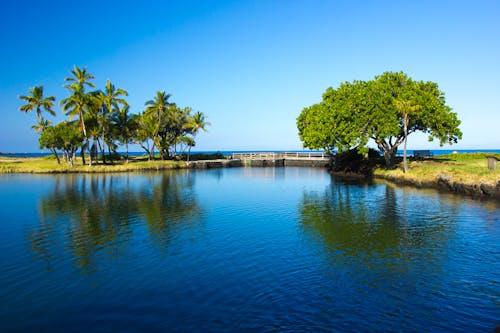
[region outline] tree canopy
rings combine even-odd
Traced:
[[[329,152],[336,150],[342,152],[351,149],[356,149],[361,152],[366,151],[370,139],[374,142],[382,153],[388,166],[392,165],[399,146],[405,142],[409,134],[419,131],[429,134],[429,141],[437,139],[441,146],[445,143],[455,143],[461,138],[462,134],[459,128],[460,123],[457,116],[445,102],[444,94],[434,82],[415,81],[402,72],[386,72],[370,81],[362,81],[344,82],[336,89],[330,88],[326,90],[320,103],[304,108],[296,120],[300,138],[305,147],[313,149],[323,149]]]

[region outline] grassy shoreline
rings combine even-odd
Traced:
[[[21,173],[44,174],[73,173],[108,173],[125,172],[152,171],[176,169],[187,168],[186,162],[169,160],[166,161],[160,160],[149,161],[144,158],[133,158],[127,163],[124,161],[116,161],[112,163],[104,164],[101,163],[90,166],[82,164],[81,159],[76,160],[73,167],[70,167],[69,164],[63,161],[58,165],[54,158],[40,157],[13,158],[7,157],[0,157],[0,174]]]
[[[487,156],[495,156],[500,159],[500,154],[474,153],[467,153],[463,154],[458,154],[442,155],[429,159],[418,161],[411,161],[409,165],[409,172],[405,174],[400,164],[394,169],[390,170],[382,168],[378,168],[374,170],[373,174],[375,178],[384,179],[398,184],[409,185],[421,188],[436,188],[450,192],[468,195],[478,197],[491,197],[500,199],[500,163],[496,170],[489,170],[487,166]]]

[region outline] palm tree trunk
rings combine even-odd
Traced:
[[[85,144],[83,144],[81,148],[81,152],[80,152],[82,160],[82,164],[85,165],[86,163],[85,157],[85,153],[84,148],[85,150]]]
[[[104,139],[104,135],[102,135],[102,146],[100,143],[98,138],[99,147],[101,152],[101,157],[104,165],[105,163],[106,165],[105,154]]]
[[[89,155],[89,164],[87,165],[92,166],[92,154],[89,140],[87,138],[87,148]]]
[[[404,117],[404,144],[403,163],[403,169],[404,173],[407,173],[408,171],[407,158],[407,145],[408,127],[408,114],[405,114]]]
[[[128,142],[126,142],[125,146],[126,144],[126,161],[128,164],[129,155],[128,146]]]
[[[155,145],[154,140],[151,147],[150,146],[149,154],[149,158],[150,162],[152,160],[154,160],[154,151]],[[149,146],[149,142],[148,140],[148,144]]]

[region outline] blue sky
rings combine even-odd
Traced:
[[[446,95],[447,101],[462,121],[463,140],[450,149],[500,149],[500,1],[318,1],[312,0],[264,1],[22,1],[0,3],[0,74],[0,152],[39,152],[37,136],[31,128],[36,115],[20,113],[18,95],[27,93],[30,86],[44,84],[46,94],[55,96],[59,100],[67,96],[62,84],[74,65],[84,67],[96,77],[95,83],[101,88],[107,79],[128,91],[132,112],[139,113],[158,90],[167,91],[180,107],[188,106],[205,113],[212,124],[208,133],[199,135],[196,150],[250,150],[301,149],[295,122],[302,108],[318,102],[326,88],[357,79],[368,80],[385,71],[403,71],[415,79],[437,82]],[[439,148],[438,143],[429,143],[423,134],[409,137],[409,149]],[[56,122],[64,118],[58,106],[58,117],[50,120]]]

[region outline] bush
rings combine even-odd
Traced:
[[[375,150],[370,148],[367,154],[360,154],[356,149],[352,149],[348,151],[342,153],[338,153],[334,156],[332,168],[333,171],[337,172],[358,173],[367,175],[371,175],[373,170],[376,166],[382,162],[379,152]]]
[[[223,159],[227,158],[220,152],[217,152],[215,153],[208,154],[206,153],[195,153],[190,155],[190,161],[203,160],[212,160]],[[188,155],[184,154],[180,156],[182,160],[187,160],[187,156]]]

